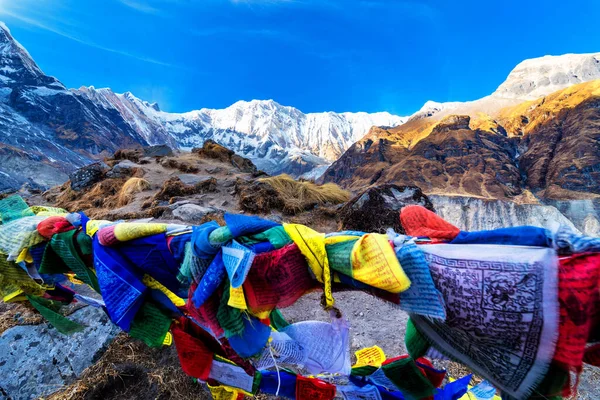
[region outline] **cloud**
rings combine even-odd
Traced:
[[[119,0],[120,3],[128,7],[143,13],[152,14],[158,14],[162,11],[150,5],[142,3],[138,1],[132,0]]]
[[[48,31],[81,44],[108,52],[135,59],[141,61],[162,66],[180,68],[180,67],[172,64],[141,55],[134,54],[129,52],[104,46],[96,43],[90,40],[79,37],[52,26],[38,19],[28,17],[17,12],[10,11],[6,8],[0,8],[0,15],[4,15],[20,21],[23,23]]]

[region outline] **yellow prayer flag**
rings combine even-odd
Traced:
[[[376,367],[380,367],[386,358],[384,351],[380,347],[376,346],[371,346],[373,347],[364,348],[357,351],[355,353],[357,360],[353,367],[372,366]]]
[[[115,226],[114,234],[116,238],[120,241],[127,241],[139,238],[153,235],[166,232],[167,230],[167,224],[157,223],[120,223]]]
[[[325,245],[330,245],[347,241],[352,240],[359,239],[360,237],[361,236],[343,235],[336,235],[334,236],[326,237],[325,240]]]
[[[236,400],[240,393],[238,390],[225,386],[212,386],[207,384],[211,393],[213,400]]]
[[[16,260],[16,263],[24,262],[24,261],[28,263],[33,263],[33,258],[30,253],[28,248],[24,248],[19,255]]]
[[[76,275],[72,273],[66,273],[65,275],[70,282],[74,284],[81,285],[85,283],[75,277]]]
[[[89,220],[86,225],[86,234],[91,237],[93,237],[97,232],[100,228],[100,226],[104,224],[108,224],[112,223],[111,221],[103,220]]]
[[[167,332],[167,333],[163,342],[163,346],[171,346],[173,342],[173,337],[171,333],[172,332]]]
[[[233,307],[238,309],[247,310],[247,306],[243,289],[243,287],[234,288],[230,286],[230,295],[228,303],[229,307]]]
[[[144,285],[151,289],[159,290],[166,295],[169,299],[175,306],[180,307],[185,306],[185,300],[179,297],[155,279],[148,275],[144,275],[142,281]]]
[[[393,293],[399,293],[409,288],[410,284],[410,280],[402,269],[392,247],[388,241],[387,235],[379,234],[366,234],[359,239],[355,244],[352,250],[352,277],[357,280],[377,288]]]
[[[3,301],[6,303],[13,302],[23,301],[27,299],[23,291],[19,289],[11,293],[10,293],[3,297]]]
[[[324,283],[324,291],[327,306],[332,307],[334,303],[331,286],[331,275],[325,245],[325,235],[300,224],[284,224],[284,228],[286,232],[297,246],[307,260],[309,266],[319,282]]]

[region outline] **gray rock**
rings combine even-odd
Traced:
[[[132,176],[138,167],[138,165],[133,162],[129,160],[123,160],[114,166],[106,175],[111,178],[123,178]]]
[[[69,175],[69,178],[71,182],[71,188],[76,191],[79,191],[89,187],[101,180],[109,169],[109,167],[103,162],[96,162],[80,168]]]
[[[354,230],[366,232],[375,232],[384,233],[387,228],[392,228],[399,233],[404,233],[404,230],[400,223],[399,216],[399,212],[401,208],[407,205],[420,205],[434,211],[431,202],[427,196],[423,194],[420,188],[413,186],[399,186],[391,184],[387,184],[370,188],[359,194],[343,206],[339,212],[343,230]]]
[[[216,179],[214,177],[210,176],[201,175],[189,174],[181,174],[176,176],[178,176],[178,177],[184,184],[193,186],[207,182],[212,179]]]
[[[172,156],[173,154],[173,150],[167,145],[162,144],[164,145],[160,145],[148,146],[143,148],[144,154],[144,156],[149,157],[159,157]]]
[[[193,204],[184,204],[174,210],[173,211],[173,216],[185,222],[194,223],[199,223],[207,214],[217,211],[211,207],[205,207]]]
[[[510,201],[488,200],[467,197],[453,196],[430,195],[429,197],[435,208],[437,214],[462,230],[471,231],[495,229],[504,227],[528,225],[551,229],[561,224],[567,225],[578,232],[578,228],[555,207],[531,204],[520,205]]]
[[[60,333],[46,323],[38,325],[19,326],[11,328],[4,332],[0,338],[0,398],[19,400],[32,399],[48,395],[75,381],[86,368],[93,364],[104,352],[119,330],[102,310],[91,307],[86,307],[73,313],[69,318],[87,326],[83,331],[68,336]]]
[[[221,167],[216,166],[214,167],[209,167],[205,169],[207,173],[211,174],[215,174],[220,172],[224,169]]]

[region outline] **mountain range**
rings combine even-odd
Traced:
[[[0,172],[4,177],[0,186],[0,191],[13,189],[25,183],[46,187],[66,181],[68,172],[120,148],[160,144],[166,144],[179,149],[189,149],[201,145],[209,138],[254,161],[258,167],[271,174],[285,172],[296,176],[306,173],[321,172],[341,155],[350,145],[364,136],[372,126],[397,126],[407,119],[386,113],[336,113],[330,112],[305,114],[296,108],[283,106],[273,101],[240,101],[222,110],[204,109],[182,113],[163,112],[156,103],[151,104],[136,97],[132,93],[116,94],[110,89],[97,89],[92,86],[69,90],[58,80],[43,73],[26,49],[15,40],[6,25],[0,23]]]
[[[58,80],[43,73],[31,56],[13,37],[5,25],[0,23],[0,175],[0,191],[10,191],[25,184],[46,187],[64,182],[73,170],[122,148],[161,144],[185,150],[200,146],[209,138],[252,160],[259,168],[271,174],[286,173],[337,183],[351,189],[359,190],[371,185],[386,183],[418,185],[427,193],[525,201],[540,199],[600,199],[600,53],[547,56],[523,61],[512,70],[505,81],[490,95],[474,101],[441,103],[430,101],[409,118],[385,113],[303,113],[294,107],[284,106],[272,100],[239,101],[224,109],[203,109],[182,113],[163,112],[157,104],[144,101],[129,93],[118,94],[107,88],[84,87],[69,90]]]
[[[428,102],[404,124],[393,128],[373,127],[365,137],[354,144],[335,162],[325,172],[321,180],[356,189],[388,182],[417,185],[429,194],[457,195],[491,199],[509,199],[527,202],[539,200],[600,199],[600,79],[600,53],[541,57],[524,61],[516,67],[494,93],[476,101],[444,103]]]

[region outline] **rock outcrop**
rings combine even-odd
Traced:
[[[398,233],[404,234],[405,232],[400,222],[399,213],[402,207],[409,205],[420,205],[432,211],[435,211],[431,202],[427,196],[417,187],[411,186],[400,186],[388,184],[385,185],[369,188],[352,199],[341,208],[340,213],[340,218],[341,230],[352,230],[366,232],[374,232],[385,233],[388,228],[392,228]]]
[[[47,324],[17,326],[9,329],[0,336],[0,399],[26,400],[43,397],[76,380],[84,370],[95,362],[106,349],[119,330],[102,310],[91,307],[86,307],[73,313],[69,318],[86,326],[85,330],[69,335],[63,335]]]

